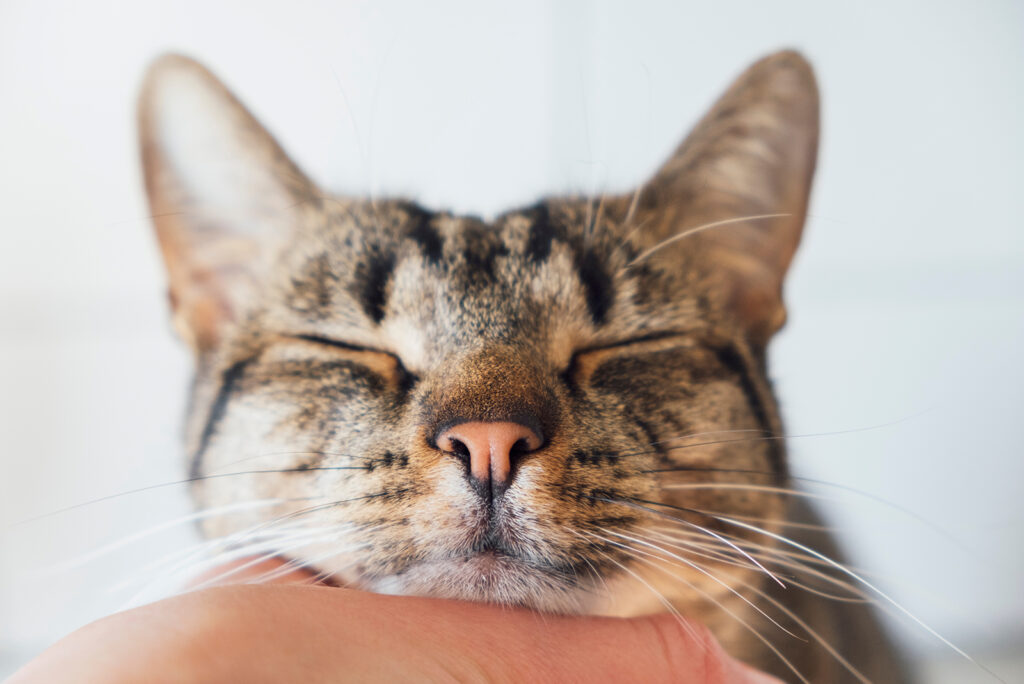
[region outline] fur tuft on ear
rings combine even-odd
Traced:
[[[700,251],[699,265],[726,299],[726,306],[736,315],[754,343],[763,347],[786,320],[781,293],[784,276],[799,242],[807,210],[816,157],[819,128],[819,99],[812,68],[800,54],[785,50],[758,61],[739,76],[639,194],[637,208],[647,222],[647,239],[651,245],[666,242],[664,254],[679,249]],[[685,239],[672,240],[685,232]]]
[[[195,61],[179,55],[165,55],[152,64],[146,74],[138,104],[138,116],[143,168],[149,203],[168,273],[176,328],[199,354],[211,350],[220,341],[224,325],[243,316],[268,259],[289,228],[295,226],[304,205],[320,194],[262,126],[210,72]]]

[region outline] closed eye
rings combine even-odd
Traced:
[[[377,349],[360,346],[351,344],[330,338],[320,336],[304,334],[300,334],[292,336],[296,339],[350,351],[361,352],[376,353],[388,355],[397,359],[394,354]]]
[[[697,342],[693,334],[676,331],[665,331],[579,349],[573,353],[566,368],[561,374],[563,379],[570,388],[575,387],[582,375],[586,375],[603,360],[607,357],[633,351],[641,353],[696,346]]]
[[[300,334],[290,336],[291,338],[357,355],[364,359],[368,357],[376,357],[380,359],[387,359],[394,364],[391,371],[397,376],[400,389],[404,392],[411,390],[419,381],[419,377],[407,369],[397,355],[391,352],[352,344],[331,338],[314,335]]]
[[[624,340],[601,344],[583,348],[576,351],[573,356],[578,356],[594,352],[606,350],[623,348],[668,340],[693,340],[693,334],[679,331],[665,331],[624,339]]]

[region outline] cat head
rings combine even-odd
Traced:
[[[816,154],[819,105],[812,71],[799,55],[785,51],[761,60],[741,75],[660,169],[633,193],[598,198],[554,197],[488,221],[426,209],[404,200],[351,198],[326,194],[307,178],[249,112],[205,68],[182,56],[163,57],[148,71],[138,109],[146,187],[169,277],[176,328],[196,353],[197,375],[186,431],[196,498],[209,512],[205,533],[227,538],[239,553],[279,553],[343,583],[379,591],[501,602],[551,610],[630,614],[662,609],[654,589],[679,606],[725,597],[706,569],[722,562],[742,567],[729,541],[748,534],[726,520],[780,519],[786,503],[767,488],[731,488],[730,482],[777,484],[786,478],[779,417],[765,374],[765,346],[784,320],[781,285],[802,231]],[[699,550],[696,562],[660,568],[666,548]]]

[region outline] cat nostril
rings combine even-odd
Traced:
[[[461,441],[457,439],[450,439],[450,451],[455,454],[461,457],[466,458],[470,457],[471,453],[468,447]]]
[[[538,432],[522,424],[510,422],[465,422],[446,428],[437,435],[435,442],[439,449],[468,460],[470,476],[479,483],[490,482],[494,485],[505,485],[510,478],[514,460],[541,447],[544,443]]]

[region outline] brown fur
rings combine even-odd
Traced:
[[[196,351],[198,370],[187,432],[197,500],[203,508],[272,497],[280,503],[257,512],[210,517],[203,526],[210,537],[265,534],[303,526],[319,534],[304,545],[282,533],[280,552],[342,583],[378,591],[518,604],[544,610],[632,616],[672,608],[706,622],[730,651],[789,680],[795,675],[754,634],[776,645],[812,681],[840,682],[853,677],[783,613],[792,609],[875,681],[896,681],[901,675],[869,611],[856,604],[820,599],[794,586],[783,593],[753,561],[842,594],[810,557],[794,568],[775,538],[732,524],[739,519],[788,535],[787,521],[806,515],[789,501],[781,424],[765,371],[765,345],[784,320],[781,285],[803,228],[817,144],[818,104],[813,74],[801,56],[785,51],[758,62],[737,80],[658,173],[633,196],[550,199],[491,221],[431,212],[399,200],[359,200],[326,195],[305,177],[241,104],[207,70],[183,57],[164,57],[149,72],[139,107],[146,183],[168,269],[177,326]],[[514,462],[511,483],[500,497],[486,500],[469,484],[464,461],[438,449],[433,438],[446,425],[466,420],[535,422],[545,445]],[[807,640],[788,635],[756,612],[753,603]],[[664,532],[703,546],[672,547]],[[854,616],[860,628],[838,633]]]

